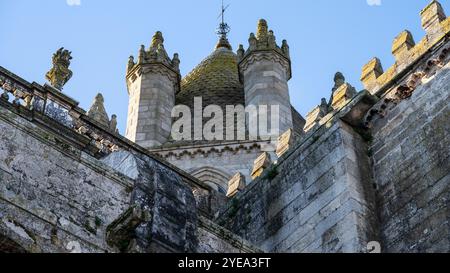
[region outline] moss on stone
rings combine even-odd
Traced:
[[[268,171],[265,177],[267,179],[271,181],[272,180],[279,174],[279,172],[277,168],[277,166],[272,166]]]

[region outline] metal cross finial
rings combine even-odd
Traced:
[[[221,13],[218,18],[222,17],[221,18],[221,22],[216,32],[219,35],[223,37],[227,37],[225,36],[230,32],[230,28],[227,23],[225,23],[224,15],[226,10],[227,10],[230,5],[227,5],[225,8],[223,0],[222,1]]]

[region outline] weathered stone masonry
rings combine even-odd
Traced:
[[[8,241],[9,251],[46,252],[200,252],[208,251],[227,252],[252,252],[257,251],[246,242],[208,220],[221,202],[222,197],[184,172],[150,155],[146,151],[118,135],[110,139],[119,147],[117,151],[105,150],[105,154],[90,146],[90,142],[81,142],[85,136],[81,133],[95,130],[99,142],[111,133],[80,112],[79,118],[84,122],[83,130],[75,131],[67,124],[68,116],[61,116],[57,119],[43,115],[39,108],[30,108],[1,99],[0,104],[0,217],[0,231],[2,242]],[[32,86],[39,87],[39,92],[54,92],[51,88],[30,84],[1,68],[2,84],[6,89],[21,88],[21,92],[32,92]]]
[[[266,251],[275,252],[365,252],[369,241],[379,241],[384,252],[450,252],[449,204],[450,190],[449,100],[450,86],[449,44],[450,19],[445,17],[441,5],[434,1],[421,12],[423,26],[428,35],[415,46],[410,32],[404,32],[394,40],[393,51],[397,62],[384,73],[378,58],[374,59],[363,68],[362,80],[367,89],[345,103],[342,108],[330,112],[324,102],[307,117],[307,135],[303,137],[284,155],[247,188],[232,199],[217,218],[220,223]]]
[[[366,246],[365,242],[375,240],[377,236],[375,210],[375,202],[370,175],[369,162],[367,156],[367,144],[349,125],[338,118],[329,122],[317,132],[309,136],[294,152],[279,159],[279,164],[269,169],[257,180],[243,192],[233,199],[217,221],[269,252],[364,252]]]
[[[438,1],[433,1],[420,13],[426,36],[416,45],[410,32],[404,31],[394,40],[392,49],[396,62],[384,72],[379,59],[375,58],[363,67],[361,79],[366,89],[358,92],[337,72],[330,101],[325,100],[308,114],[303,133],[291,128],[279,138],[276,154],[262,153],[264,142],[248,142],[178,143],[150,150],[143,141],[143,147],[120,136],[104,110],[101,96],[94,102],[99,110],[88,113],[78,107],[78,103],[51,86],[28,82],[0,66],[0,160],[0,252],[262,252],[368,252],[368,242],[379,241],[383,252],[450,252],[450,200],[450,124],[450,22]],[[153,108],[169,123],[167,107],[171,102],[172,91],[176,93],[178,56],[168,59],[162,44],[162,37],[157,33],[151,50],[142,49],[137,64],[131,58],[128,65],[129,81],[145,59],[157,58],[158,62],[150,64],[161,68],[169,65],[172,78],[170,86],[157,80],[150,83],[163,89],[146,91],[170,93],[169,100]],[[235,92],[243,92],[237,78],[237,59],[246,56],[242,47],[234,57],[227,40],[220,40],[228,51],[223,56],[223,47],[210,58],[216,64],[215,54],[225,57],[231,65],[225,73],[220,66],[213,65],[215,75],[226,76],[236,83]],[[271,55],[282,54],[287,62],[289,55],[287,43],[277,47],[272,32],[264,32],[266,36],[260,41],[251,35],[250,48],[269,46]],[[165,142],[166,132],[146,129],[145,141]],[[227,170],[237,171],[225,197]],[[208,156],[213,162],[227,164],[228,169],[211,168]],[[70,73],[66,69],[63,80],[55,73],[54,82],[63,84]],[[203,64],[204,72],[190,76],[207,77],[210,66]],[[175,162],[190,174],[164,161]],[[287,100],[281,103],[289,108],[288,97],[276,96]],[[194,80],[191,84],[202,85],[206,82]],[[280,88],[278,92],[287,95],[286,89]],[[229,101],[219,90],[223,102]],[[133,118],[140,113],[133,109]],[[183,162],[195,157],[197,161]]]

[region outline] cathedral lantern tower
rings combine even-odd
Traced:
[[[170,137],[172,121],[171,116],[171,112],[175,104],[175,95],[179,91],[180,81],[179,61],[178,54],[174,54],[173,59],[169,58],[163,44],[164,40],[161,32],[158,31],[153,37],[150,48],[148,50],[142,45],[136,62],[132,55],[128,62],[126,79],[129,97],[129,104],[126,135],[128,139],[140,145],[145,148],[152,148],[164,144]]]

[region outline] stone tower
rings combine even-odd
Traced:
[[[257,34],[251,33],[249,40],[249,47],[246,52],[241,44],[238,53],[240,78],[244,85],[246,107],[251,106],[256,106],[267,105],[268,109],[268,129],[271,130],[271,116],[273,115],[271,111],[271,106],[275,105],[279,105],[279,131],[277,135],[275,132],[275,137],[293,127],[293,121],[288,86],[288,81],[291,77],[291,67],[288,44],[284,39],[280,48],[276,43],[276,39],[272,30],[268,30],[268,26],[266,20],[260,19],[258,25]],[[268,137],[261,134],[260,137]]]
[[[132,55],[128,62],[126,79],[129,96],[129,104],[126,137],[132,141],[146,148],[150,148],[161,145],[167,141],[171,132],[171,112],[175,104],[175,95],[179,90],[180,82],[179,61],[178,54],[174,54],[172,59],[169,58],[163,44],[164,40],[161,32],[158,31],[153,37],[150,48],[146,50],[144,45],[141,46],[137,62],[136,63]]]

